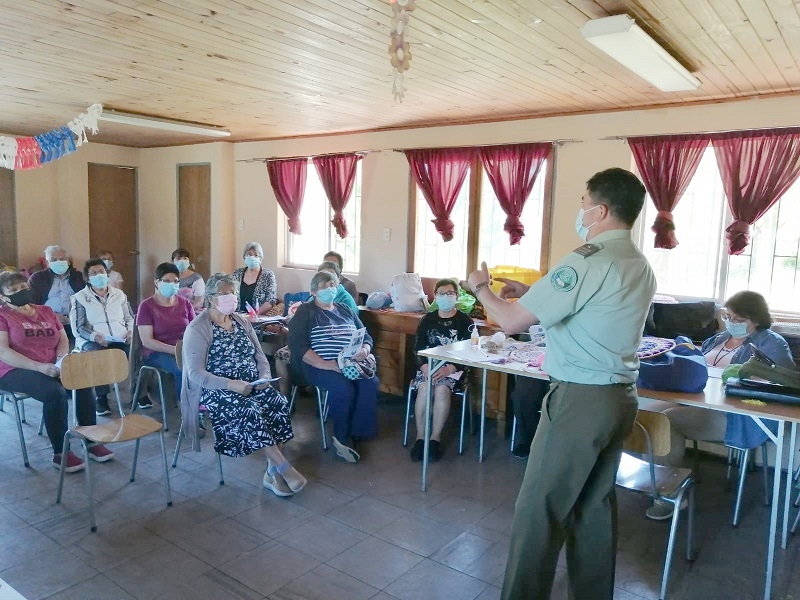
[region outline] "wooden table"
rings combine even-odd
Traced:
[[[721,379],[710,378],[703,392],[695,394],[657,391],[642,389],[638,391],[640,397],[670,402],[728,413],[748,416],[765,432],[776,446],[776,454],[773,484],[773,500],[770,513],[764,596],[764,600],[770,600],[773,574],[775,542],[781,481],[785,424],[790,423],[790,450],[783,511],[782,548],[786,549],[794,465],[794,451],[797,433],[797,426],[800,421],[800,406],[775,403],[763,405],[753,405],[725,394]],[[497,364],[490,362],[464,360],[448,352],[467,349],[471,344],[467,341],[421,351],[419,355],[428,358],[430,375],[448,362],[462,364],[482,370],[484,374],[482,393],[485,389],[486,371],[494,371],[547,380],[545,373],[532,371],[517,363]],[[430,428],[431,395],[429,387],[426,402],[426,420],[422,475],[422,490],[426,492]],[[774,434],[764,423],[764,419],[778,421],[778,433]],[[483,430],[481,430],[481,447],[483,440]]]

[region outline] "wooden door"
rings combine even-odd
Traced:
[[[7,266],[18,268],[22,267],[18,263],[14,186],[14,172],[4,168],[0,168],[0,268]]]
[[[95,257],[102,251],[112,252],[114,259],[114,269],[121,273],[124,280],[124,290],[134,310],[139,301],[138,216],[137,170],[131,167],[90,163],[88,167],[89,225],[90,256]]]
[[[205,279],[210,277],[210,256],[211,252],[210,229],[211,209],[210,164],[199,164],[197,165],[178,165],[178,214],[179,220],[178,233],[179,247],[184,248],[189,251],[194,265],[193,269]]]

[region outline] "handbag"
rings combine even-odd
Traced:
[[[426,310],[428,306],[427,297],[423,290],[421,279],[418,273],[401,273],[394,276],[390,285],[390,293],[395,310],[399,312],[421,312]]]
[[[701,350],[686,337],[678,335],[675,339],[675,347],[657,356],[641,360],[637,382],[637,387],[659,391],[670,391],[690,393],[700,393],[704,388],[708,379],[708,368]]]
[[[369,379],[375,375],[377,367],[376,361],[374,355],[370,354],[364,359],[360,360],[355,360],[352,358],[345,358],[340,354],[337,360],[340,370],[345,377],[350,380]]]
[[[752,344],[750,345],[753,354],[740,368],[738,374],[738,379],[743,380],[750,379],[756,377],[796,390],[800,389],[800,373],[796,370],[778,365]]]

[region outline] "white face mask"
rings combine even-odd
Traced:
[[[595,225],[597,221],[586,227],[583,223],[583,219],[585,214],[599,207],[601,205],[597,205],[587,210],[580,209],[577,215],[575,225],[576,231],[578,235],[583,241],[587,240],[590,228]]]

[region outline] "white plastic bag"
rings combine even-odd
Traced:
[[[418,273],[402,273],[394,276],[390,286],[390,293],[395,310],[402,312],[421,312],[427,310],[428,304],[427,298],[423,290],[421,280]]]

